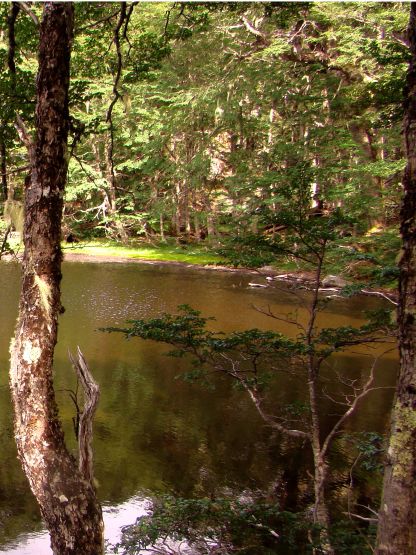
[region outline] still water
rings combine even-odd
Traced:
[[[184,368],[182,361],[166,357],[167,347],[135,339],[127,342],[121,334],[106,334],[97,330],[101,327],[122,325],[129,319],[156,316],[165,311],[174,311],[179,304],[188,304],[217,320],[209,325],[215,329],[227,331],[249,328],[273,329],[294,335],[295,330],[256,311],[253,306],[271,308],[274,312],[284,314],[297,311],[300,319],[307,317],[301,306],[307,298],[307,293],[295,296],[284,286],[274,289],[252,289],[248,285],[253,275],[149,264],[74,263],[66,262],[63,269],[63,303],[67,311],[61,318],[55,361],[57,395],[69,446],[75,450],[72,422],[74,411],[69,395],[76,382],[66,353],[80,346],[101,389],[101,397],[95,420],[94,433],[95,472],[99,484],[98,493],[104,507],[107,537],[112,541],[116,540],[119,527],[132,522],[146,510],[146,498],[155,493],[172,493],[183,496],[197,496],[273,488],[278,476],[296,484],[296,490],[307,491],[309,456],[304,449],[294,448],[264,426],[245,395],[226,382],[219,382],[214,392],[174,379]],[[0,292],[2,312],[0,324],[0,554],[41,555],[50,553],[37,508],[18,463],[13,438],[11,408],[8,387],[8,349],[17,314],[19,270],[16,264],[0,262]],[[368,398],[357,415],[348,425],[350,431],[383,431],[386,427],[397,365],[396,353],[390,353],[379,362],[377,372],[379,389]],[[379,307],[381,302],[372,298],[361,297],[348,301],[336,299],[330,303],[325,314],[325,326],[358,325],[363,321],[362,311]],[[353,352],[336,358],[332,369],[358,379],[370,368],[372,358]],[[276,388],[276,402],[292,402],[304,394],[302,384],[282,378]],[[326,426],[337,416],[328,408]]]

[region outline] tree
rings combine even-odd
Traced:
[[[389,310],[376,311],[362,327],[321,328],[318,322],[329,302],[320,292],[325,259],[339,232],[348,220],[338,209],[329,217],[308,217],[309,199],[308,167],[297,175],[296,186],[291,189],[297,199],[297,207],[281,211],[278,225],[284,224],[287,229],[287,237],[275,242],[275,252],[286,252],[315,266],[311,297],[306,306],[309,315],[306,322],[299,320],[296,315],[281,316],[268,309],[262,311],[271,318],[291,324],[297,332],[295,339],[273,332],[254,329],[228,334],[210,331],[207,326],[208,320],[188,306],[182,306],[178,315],[165,314],[161,317],[148,320],[133,320],[129,328],[110,328],[105,331],[125,332],[127,338],[136,337],[164,342],[174,347],[173,356],[189,356],[195,365],[188,377],[192,379],[207,379],[212,373],[224,376],[246,392],[265,424],[288,439],[300,440],[311,449],[313,460],[314,503],[311,514],[314,523],[322,528],[321,539],[323,553],[334,553],[329,534],[331,518],[328,496],[331,448],[343,430],[349,418],[359,410],[359,405],[367,395],[375,389],[375,372],[379,356],[371,364],[366,377],[354,378],[347,374],[339,376],[333,367],[326,373],[325,368],[333,355],[359,345],[385,344],[392,329]],[[268,392],[272,383],[277,383],[283,372],[303,381],[307,390],[305,397],[297,399],[291,406],[280,406]],[[326,412],[336,412],[337,416],[326,430],[322,423],[322,414]],[[263,246],[258,238],[258,247]]]
[[[39,61],[36,112],[36,138],[29,151],[31,171],[25,190],[24,257],[22,265],[22,285],[18,320],[11,352],[10,378],[15,417],[15,436],[20,460],[50,533],[53,552],[60,555],[103,554],[103,530],[101,509],[90,481],[77,467],[65,444],[54,393],[52,371],[53,355],[57,337],[58,316],[62,310],[60,301],[61,255],[60,245],[63,198],[67,167],[68,99],[70,52],[73,24],[73,7],[71,3],[57,3],[49,2],[44,4],[44,11],[40,29]]]
[[[408,30],[411,56],[405,92],[405,106],[404,129],[407,157],[407,163],[403,179],[404,193],[401,215],[402,252],[400,262],[398,321],[399,333],[400,367],[396,392],[396,401],[393,409],[391,431],[379,519],[379,526],[376,553],[394,555],[414,552],[416,541],[416,492],[415,483],[416,461],[416,331],[415,309],[416,289],[416,238],[415,234],[416,216],[416,4],[412,3]]]

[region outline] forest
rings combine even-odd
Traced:
[[[75,33],[71,63],[68,185],[65,192],[64,233],[77,239],[106,238],[125,242],[132,240],[198,242],[210,240],[217,249],[232,238],[259,235],[265,239],[264,249],[253,249],[261,260],[246,260],[245,250],[232,262],[253,265],[270,258],[267,247],[286,223],[278,215],[294,197],[319,214],[341,208],[351,219],[343,234],[355,237],[358,249],[382,256],[390,246],[397,250],[396,228],[400,198],[400,179],[404,164],[401,130],[403,82],[409,55],[404,37],[408,17],[406,4],[362,3],[345,4],[307,3],[178,4],[142,3],[133,9],[126,5],[122,16],[115,4],[75,4]],[[27,164],[26,151],[15,125],[17,113],[29,129],[33,126],[36,71],[36,23],[41,7],[33,5],[30,18],[24,11],[18,16],[9,15],[9,4],[1,6],[5,23],[15,16],[13,60],[3,31],[1,156],[3,197],[9,212],[22,198]],[[361,246],[371,232],[376,246]]]
[[[10,382],[18,456],[51,538],[51,550],[57,555],[118,553],[267,554],[305,553],[412,554],[416,540],[414,477],[416,384],[414,303],[416,282],[414,237],[416,186],[416,9],[412,3],[392,2],[5,2],[0,4],[0,157],[1,179],[0,259],[21,268],[19,315],[11,345]],[[61,300],[62,261],[83,255],[182,262],[251,276],[247,288],[264,290],[267,306],[252,306],[271,325],[241,329],[238,313],[233,314],[234,328],[218,331],[211,316],[181,300],[179,285],[177,311],[139,312],[127,322],[101,321],[100,335],[132,340],[132,345],[169,345],[167,365],[184,361],[181,377],[195,388],[213,388],[223,382],[247,400],[264,434],[278,440],[285,455],[301,453],[303,479],[283,470],[268,489],[252,482],[249,494],[154,495],[150,512],[125,528],[119,544],[104,547],[102,510],[93,470],[93,428],[99,388],[80,349],[71,359],[79,384],[71,394],[76,410],[77,457],[68,449],[54,388],[54,353],[63,306]],[[350,423],[379,390],[391,390],[380,431],[356,430]],[[333,323],[331,302],[366,304],[370,297],[371,310],[349,322]],[[398,382],[380,381],[378,368],[399,350]],[[288,294],[295,308],[279,313],[272,303]],[[292,392],[290,402],[282,401],[281,386]],[[356,353],[370,361],[357,370]],[[83,391],[84,407],[78,399],[78,387]]]

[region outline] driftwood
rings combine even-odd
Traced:
[[[77,347],[77,359],[74,358],[71,352],[68,353],[71,362],[84,392],[84,407],[82,412],[79,416],[78,433],[79,469],[81,473],[90,484],[94,485],[93,468],[93,456],[92,443],[93,431],[92,427],[93,419],[99,398],[99,386],[95,381],[89,369],[86,361],[79,347]]]

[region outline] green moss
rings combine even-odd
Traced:
[[[79,243],[74,246],[69,247],[63,246],[64,252],[84,254],[99,257],[114,257],[132,259],[152,260],[159,261],[174,261],[202,265],[222,263],[222,259],[218,256],[211,253],[207,247],[196,245],[188,245],[184,246],[172,245],[163,245],[151,246],[146,244],[125,246],[112,242],[90,241],[86,243]]]
[[[409,469],[413,466],[414,451],[413,453],[414,439],[414,435],[416,428],[416,411],[409,407],[405,407],[397,402],[395,408],[395,423],[394,430],[391,437],[389,449],[389,454],[393,464],[393,475],[397,478],[406,479],[409,473]]]

